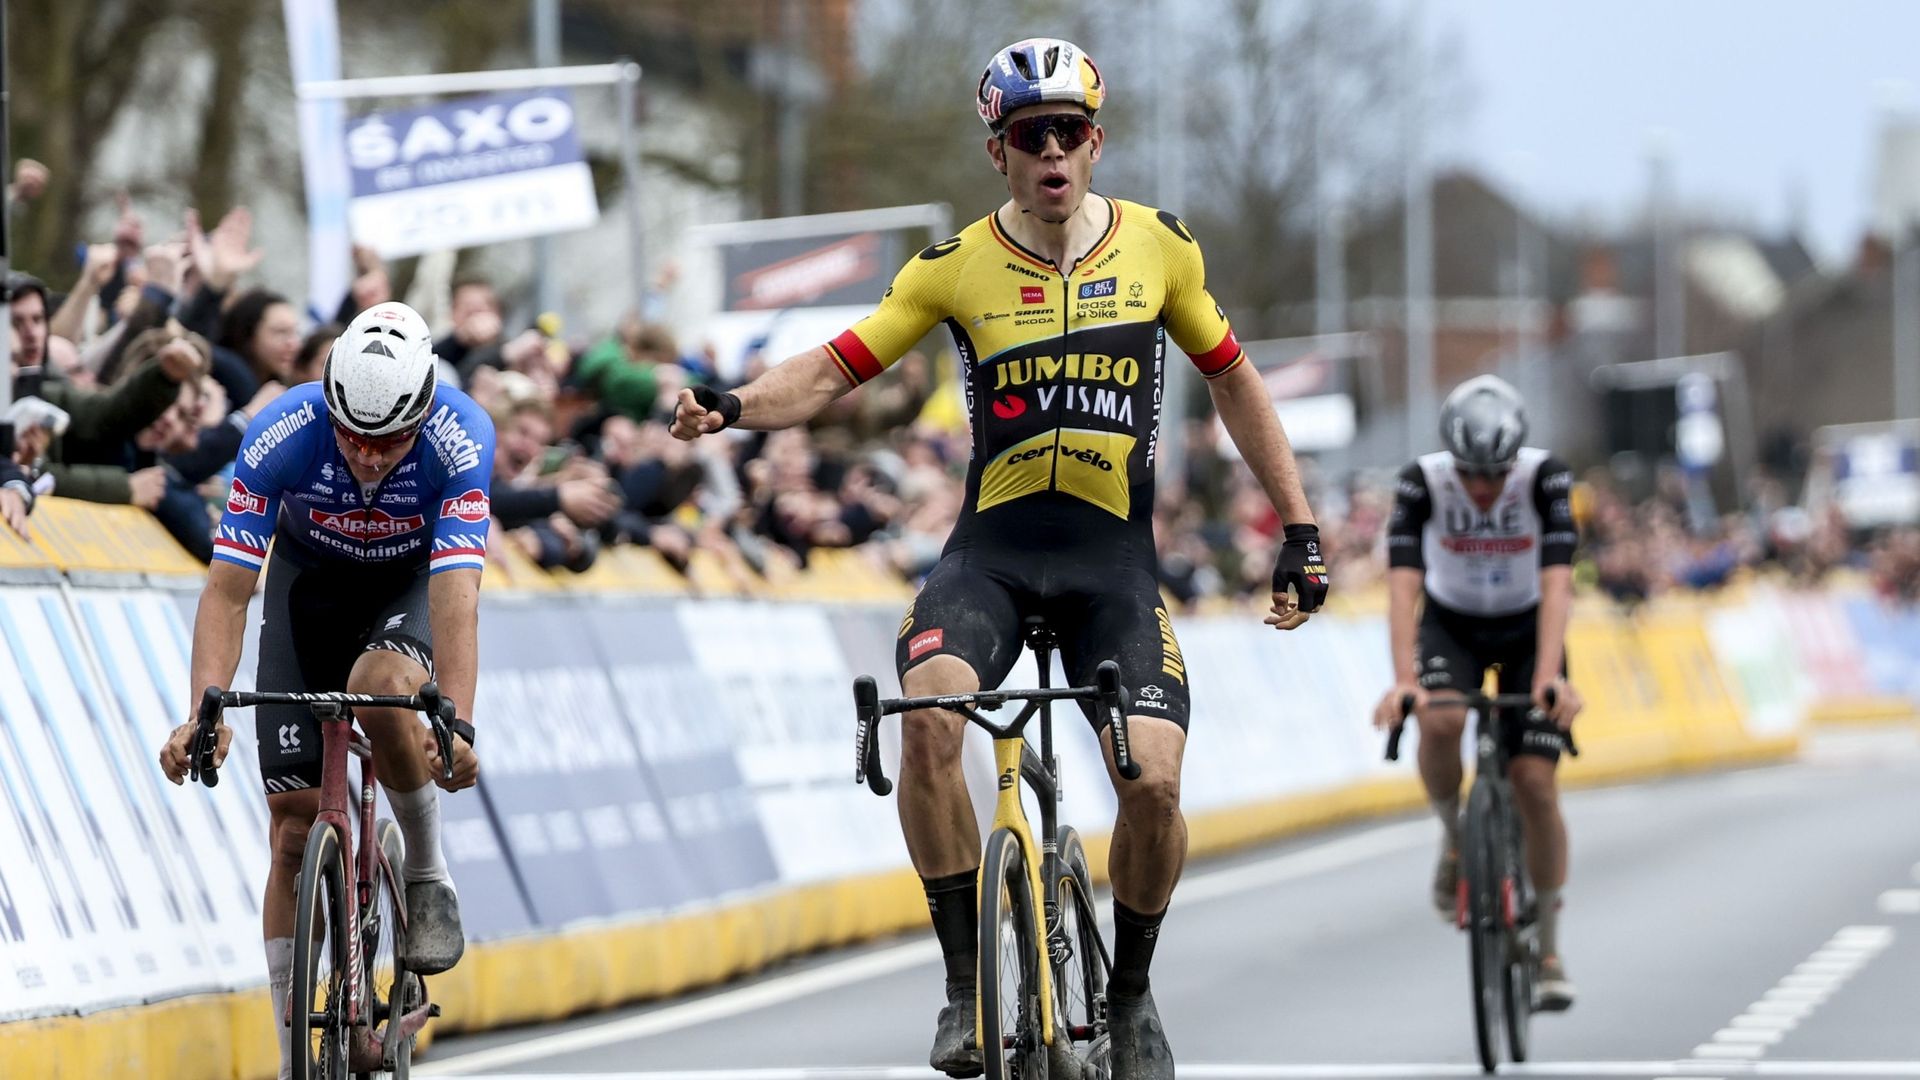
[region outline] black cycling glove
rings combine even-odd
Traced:
[[[1294,587],[1300,611],[1310,613],[1323,606],[1329,587],[1329,576],[1322,552],[1317,525],[1311,524],[1285,525],[1285,539],[1279,553],[1273,576],[1273,593],[1285,593],[1289,585]]]
[[[691,388],[696,404],[708,412],[716,412],[722,417],[722,429],[729,427],[738,421],[741,410],[741,402],[737,395],[729,392],[717,391],[705,385],[696,385]]]

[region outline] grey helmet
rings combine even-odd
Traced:
[[[1440,431],[1443,442],[1458,468],[1471,472],[1496,472],[1512,466],[1527,433],[1524,404],[1518,392],[1507,382],[1493,375],[1481,375],[1459,385],[1446,398],[1441,408]]]

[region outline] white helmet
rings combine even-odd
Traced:
[[[322,377],[324,398],[335,424],[362,436],[377,437],[410,430],[424,419],[434,399],[437,367],[430,331],[424,319],[407,304],[386,301],[360,312],[331,347]]]

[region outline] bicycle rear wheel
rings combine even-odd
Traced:
[[[293,1080],[347,1080],[349,1041],[345,922],[346,904],[351,902],[346,886],[341,834],[334,825],[316,821],[309,832],[297,887],[292,982],[289,995]]]
[[[1476,1047],[1483,1070],[1492,1073],[1498,1065],[1503,991],[1506,974],[1506,932],[1500,917],[1499,873],[1502,847],[1493,793],[1487,784],[1476,782],[1469,796],[1468,808],[1462,824],[1461,867],[1468,900],[1467,923],[1472,981]]]
[[[1094,907],[1091,876],[1081,838],[1071,826],[1060,826],[1057,835],[1057,851],[1067,870],[1058,883],[1053,916],[1049,928],[1049,952],[1056,996],[1054,1058],[1075,1053],[1075,1042],[1086,1043],[1080,1071],[1081,1080],[1103,1080],[1109,1073],[1108,1037],[1104,1025],[1104,1005],[1108,968]]]
[[[1507,964],[1503,981],[1503,1005],[1508,1051],[1515,1063],[1525,1062],[1528,1056],[1538,944],[1531,909],[1534,903],[1531,885],[1526,876],[1523,846],[1523,830],[1510,805],[1502,806],[1504,846],[1503,894],[1508,934]]]
[[[1009,829],[994,830],[986,845],[981,876],[978,961],[979,1027],[986,1080],[1045,1080],[1047,1069],[1046,1049],[1041,1040],[1039,946],[1036,940],[1034,900],[1019,838]]]
[[[424,1001],[424,984],[419,976],[406,971],[401,959],[406,955],[405,894],[400,875],[405,845],[396,823],[382,818],[375,826],[378,846],[384,857],[382,865],[373,868],[374,900],[361,925],[366,979],[373,1025],[387,1025],[382,1033],[383,1063],[390,1072],[364,1075],[371,1077],[390,1075],[395,1080],[407,1080],[416,1038],[399,1036],[401,1018]]]

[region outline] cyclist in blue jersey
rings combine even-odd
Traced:
[[[411,695],[431,677],[464,710],[471,708],[477,675],[477,604],[487,536],[494,436],[491,418],[460,390],[436,384],[437,363],[426,321],[404,304],[388,302],[363,311],[333,345],[321,380],[291,389],[253,419],[240,452],[195,623],[191,664],[192,690],[230,685],[240,657],[247,607],[261,568],[267,567],[256,686],[264,690]],[[377,769],[405,842],[409,968],[426,975],[452,968],[465,948],[456,895],[440,849],[437,794],[429,782],[442,768],[429,731],[412,711],[360,709],[357,720],[372,741]],[[266,953],[286,1077],[290,1036],[285,1020],[295,920],[295,887],[308,830],[318,809],[321,762],[318,725],[304,708],[256,709],[260,764],[270,809],[272,861],[263,904]],[[453,791],[477,782],[474,728],[465,715],[455,723]],[[187,774],[192,720],[175,730],[161,753],[162,768],[176,784]],[[220,725],[216,762],[225,758],[232,731]]]

